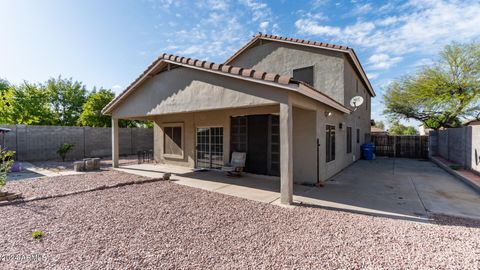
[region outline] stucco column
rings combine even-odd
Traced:
[[[289,100],[288,103],[280,103],[280,149],[280,173],[281,183],[280,194],[281,192],[280,200],[282,204],[291,204],[293,200],[293,116],[292,105]]]
[[[119,132],[118,119],[112,117],[112,165],[114,168],[118,168],[119,164]]]

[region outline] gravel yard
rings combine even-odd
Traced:
[[[422,223],[362,215],[307,207],[285,208],[246,200],[165,182],[146,183],[22,204],[0,207],[2,232],[0,246],[3,256],[21,255],[32,256],[42,256],[40,260],[16,259],[4,257],[0,264],[1,269],[25,268],[72,269],[196,269],[200,268],[217,269],[313,269],[328,268],[357,269],[361,268],[380,269],[384,268],[403,269],[414,268],[447,269],[477,269],[480,265],[480,221],[473,221],[439,217],[435,224]],[[46,232],[42,240],[33,240],[31,233],[37,229]]]
[[[92,172],[74,175],[35,178],[17,181],[9,181],[2,191],[6,191],[14,193],[21,193],[24,198],[51,196],[73,192],[83,191],[81,190],[91,189],[107,185],[108,186],[128,182],[134,180],[142,180],[147,178],[111,170],[103,170],[98,172]]]

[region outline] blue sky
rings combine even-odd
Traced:
[[[299,1],[229,0],[202,0],[194,1],[172,0],[84,0],[80,1],[64,0],[0,0],[0,77],[17,84],[25,80],[32,82],[41,82],[60,75],[82,81],[90,88],[94,86],[109,88],[119,92],[133,80],[160,54],[164,52],[221,62],[238,49],[256,33],[261,32],[350,46],[356,50],[377,93],[373,103],[373,118],[381,120],[383,108],[381,100],[383,89],[389,82],[426,64],[434,58],[443,45],[452,41],[465,42],[479,41],[480,35],[480,1],[469,1],[412,0],[408,1],[370,1],[352,0],[348,1],[316,0]]]

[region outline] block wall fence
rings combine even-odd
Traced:
[[[42,126],[20,125],[0,125],[3,127],[11,129],[11,132],[5,134],[5,145],[8,149],[16,151],[16,159],[22,161],[57,160],[59,157],[56,152],[62,143],[70,143],[74,145],[73,150],[67,154],[67,160],[74,160],[89,157],[111,157],[111,128],[76,127],[62,126]],[[140,151],[153,149],[153,129],[141,128],[121,128],[119,136],[120,142],[120,155],[132,155]],[[0,139],[0,144],[4,143],[1,137]]]
[[[429,146],[431,156],[440,156],[448,160],[461,165],[466,168],[474,171],[480,173],[480,125],[475,125],[473,126],[468,126],[460,128],[452,128],[443,130],[433,131],[429,133],[430,144]]]

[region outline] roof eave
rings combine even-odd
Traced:
[[[296,41],[292,40],[285,39],[271,38],[260,35],[257,35],[252,39],[240,49],[233,55],[224,62],[224,64],[229,64],[235,59],[249,48],[257,41],[261,39],[263,40],[267,40],[275,42],[280,42],[294,45],[305,46],[319,49],[323,49],[327,50],[336,51],[348,54],[354,63],[355,67],[359,72],[369,91],[373,98],[376,94],[358,58],[358,57],[353,49],[345,46],[336,46],[338,47],[330,46],[321,46],[313,44],[305,43],[300,43]]]

